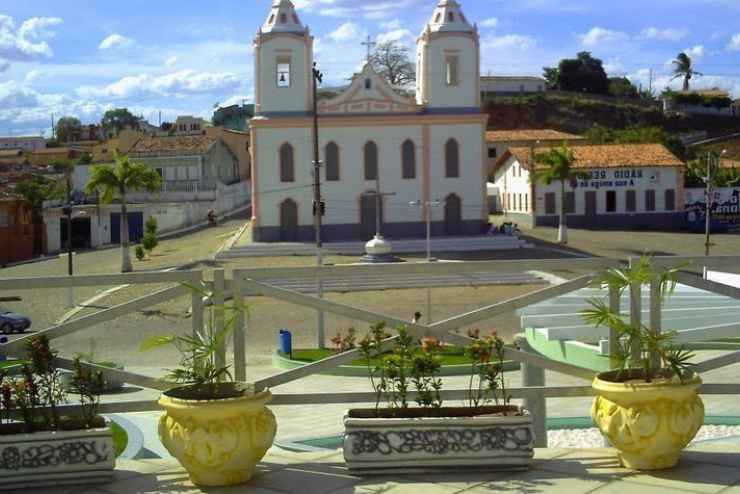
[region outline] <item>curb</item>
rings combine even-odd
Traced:
[[[325,375],[349,377],[360,377],[367,378],[368,374],[366,367],[362,366],[341,365],[340,366],[318,372],[317,374]],[[311,364],[289,359],[282,355],[278,352],[274,352],[272,356],[272,365],[279,369],[290,370],[304,367]],[[460,364],[454,365],[442,366],[439,376],[443,377],[460,376],[465,376],[470,374],[470,364]],[[514,371],[519,370],[519,363],[515,361],[505,361],[503,367],[503,371]]]

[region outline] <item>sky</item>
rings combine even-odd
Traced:
[[[85,123],[96,123],[107,109],[125,107],[155,123],[173,120],[176,115],[211,116],[214,106],[253,100],[253,37],[267,16],[272,0],[125,0],[0,0],[0,135],[36,135],[49,132],[52,117],[75,116]],[[740,0],[459,0],[467,17],[478,24],[481,35],[481,74],[486,75],[541,75],[543,66],[556,66],[559,60],[585,50],[602,59],[609,75],[627,76],[635,83],[648,87],[652,69],[654,89],[659,92],[669,84],[679,87],[679,81],[670,82],[670,61],[681,51],[688,52],[703,77],[695,79],[695,87],[721,87],[740,99]],[[366,49],[360,43],[369,35],[377,42],[396,40],[415,54],[415,40],[429,19],[437,0],[293,0],[303,23],[308,25],[315,38],[315,53],[327,85],[343,84],[360,66]]]

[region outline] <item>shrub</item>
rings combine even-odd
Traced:
[[[143,247],[141,246],[137,246],[135,250],[135,253],[136,257],[139,261],[143,261],[145,257],[145,251]]]

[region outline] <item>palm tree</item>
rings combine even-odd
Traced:
[[[581,178],[587,178],[588,174],[573,169],[576,159],[573,150],[564,142],[560,147],[551,149],[548,152],[535,155],[534,159],[537,164],[545,165],[542,167],[535,167],[531,175],[535,181],[549,185],[556,181],[560,182],[560,203],[559,216],[558,243],[563,244],[567,244],[567,231],[565,207],[565,182]]]
[[[670,80],[674,80],[678,78],[683,78],[683,91],[689,91],[691,79],[695,76],[700,76],[704,74],[694,70],[691,58],[686,53],[682,52],[677,57],[672,63],[674,65],[673,70],[674,77]]]
[[[86,186],[86,192],[90,194],[100,191],[100,198],[103,203],[109,203],[116,197],[121,201],[121,212],[120,231],[122,254],[122,272],[132,272],[132,267],[129,250],[129,235],[127,211],[127,193],[142,190],[150,192],[156,192],[160,190],[161,178],[154,169],[144,164],[130,161],[128,156],[114,153],[115,167],[104,165],[93,165],[91,171],[90,178]]]

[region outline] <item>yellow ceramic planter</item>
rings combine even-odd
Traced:
[[[601,431],[618,451],[621,463],[624,467],[640,470],[658,470],[672,467],[678,462],[681,452],[693,439],[704,421],[704,405],[697,392],[703,381],[696,375],[682,384],[678,379],[664,380],[648,383],[638,379],[628,382],[614,382],[616,370],[599,374],[594,380],[593,388],[598,392],[591,411],[592,418]]]
[[[159,421],[159,436],[164,446],[187,470],[193,483],[204,486],[223,486],[239,484],[248,481],[253,475],[257,464],[272,445],[276,431],[276,421],[272,412],[265,406],[271,398],[271,392],[266,391],[241,397],[213,400],[193,400],[176,398],[163,394],[158,402],[167,410]]]

